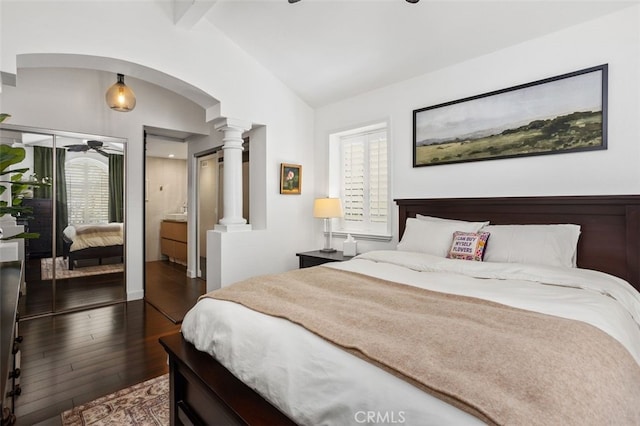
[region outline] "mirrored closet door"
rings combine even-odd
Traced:
[[[11,201],[20,211],[13,215],[16,225],[29,234],[37,234],[37,238],[26,238],[20,254],[25,261],[25,283],[19,309],[23,318],[82,309],[126,300],[125,265],[125,210],[124,201],[126,140],[115,138],[29,128],[20,126],[2,125],[0,129],[0,143],[24,151],[24,159],[9,169],[26,169],[20,179],[34,184],[21,186],[19,193],[12,194]]]

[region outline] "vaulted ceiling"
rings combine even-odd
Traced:
[[[399,81],[439,69],[563,29],[630,6],[639,1],[553,0],[528,1],[524,0],[493,1],[479,0],[422,0],[415,4],[400,0],[302,0],[292,5],[285,0],[175,0],[176,22],[183,25],[194,25],[201,19],[206,19],[292,89],[311,106],[318,107]]]

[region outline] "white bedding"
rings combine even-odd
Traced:
[[[123,245],[123,223],[108,223],[108,224],[70,225],[63,230],[65,237],[72,242],[70,249],[71,252],[93,247],[102,247],[119,245]]]
[[[225,367],[300,424],[317,425],[363,424],[367,417],[374,416],[375,424],[435,425],[450,424],[480,424],[478,419],[419,390],[400,379],[336,347],[299,326],[282,319],[261,314],[233,303],[204,298],[186,315],[182,325],[182,335],[199,349],[216,357]],[[640,365],[640,295],[626,282],[606,274],[582,269],[452,260],[418,253],[395,251],[378,251],[360,255],[348,262],[327,264],[323,266],[353,271],[433,290],[476,297],[520,308],[587,322],[611,335],[627,348]]]

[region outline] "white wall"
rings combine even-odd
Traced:
[[[156,261],[162,259],[160,244],[160,225],[166,214],[182,212],[182,207],[186,206],[188,189],[187,184],[187,160],[147,157],[146,162],[146,196],[145,200],[146,208],[146,218],[145,222],[146,256],[145,261]]]
[[[276,78],[204,19],[188,31],[173,25],[173,1],[118,2],[116,8],[111,1],[86,2],[68,1],[2,1],[0,5],[0,72],[15,74],[22,59],[31,66],[38,62],[45,67],[50,59],[64,54],[85,55],[96,58],[113,58],[116,65],[136,64],[164,73],[167,77],[181,80],[219,100],[221,116],[248,120],[264,134],[262,145],[252,149],[251,215],[257,214],[256,224],[269,232],[267,239],[253,232],[238,239],[256,238],[256,243],[237,248],[233,243],[226,248],[225,276],[243,277],[269,271],[295,268],[297,264],[295,252],[308,246],[313,238],[311,209],[314,193],[313,179],[307,179],[301,196],[280,196],[278,190],[280,162],[302,163],[308,176],[313,176],[313,111]],[[42,104],[35,98],[15,98],[11,87],[3,86],[0,98],[3,110],[14,113],[11,123],[92,132],[129,138],[127,202],[129,231],[127,263],[128,299],[139,297],[142,284],[142,206],[144,194],[142,135],[136,115],[140,115],[145,97],[137,91],[138,105],[135,111],[125,114],[107,110],[97,95],[96,102],[80,112],[82,117],[92,112],[99,122],[84,120],[53,102]],[[170,108],[150,118],[146,125],[183,130],[176,122],[176,110]],[[81,93],[68,91],[67,101],[81,108]],[[62,83],[51,77],[40,94],[44,95],[54,87],[62,88]],[[255,161],[259,174],[254,173],[253,154],[261,151],[263,156]],[[105,91],[104,81],[93,83],[97,92]],[[86,67],[100,61],[86,60]],[[233,241],[235,237],[230,234],[225,240]],[[194,182],[190,171],[189,186]],[[207,134],[199,128],[196,133]],[[277,246],[284,250],[271,250]]]
[[[328,135],[334,131],[384,118],[390,118],[392,198],[570,195],[640,194],[640,132],[639,127],[640,105],[640,7],[636,6],[565,30],[447,68],[352,98],[317,110],[315,135],[316,174],[316,195],[321,196],[327,192]],[[609,63],[609,77],[608,150],[602,151],[539,156],[412,168],[412,110],[502,89],[598,65]],[[397,242],[397,226],[393,225],[396,240],[388,244],[359,242],[359,250],[394,247]],[[321,244],[320,224],[317,224],[317,245]]]
[[[145,125],[175,129],[187,132],[205,133],[209,130],[204,120],[204,111],[196,104],[171,92],[139,80],[129,79],[125,82],[135,90],[138,101],[135,111],[123,113],[108,110],[104,101],[104,92],[115,80],[112,74],[85,70],[44,68],[20,70],[16,87],[5,86],[0,96],[3,108],[13,114],[9,123],[107,136],[117,136],[127,139],[125,176],[126,182],[126,239],[127,291],[129,299],[142,298],[143,280],[143,243],[144,172],[143,129]]]

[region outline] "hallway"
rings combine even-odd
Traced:
[[[152,261],[146,263],[145,296],[145,300],[170,319],[173,323],[180,323],[186,313],[197,301],[198,297],[206,292],[206,282],[198,278],[190,278],[186,276],[186,268],[185,266],[167,261]]]

